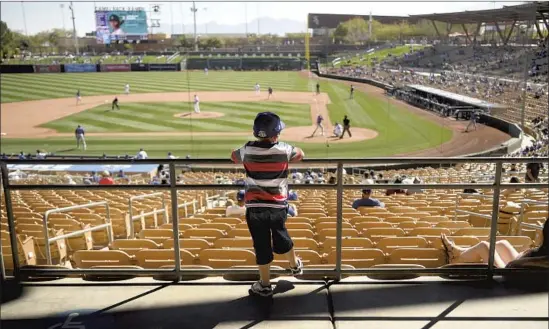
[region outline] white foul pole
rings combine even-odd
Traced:
[[[76,54],[78,55],[80,54],[79,49],[77,32],[76,31],[75,23],[74,8],[73,3],[71,0],[69,8],[71,11],[72,20],[73,26],[73,33],[75,46]]]

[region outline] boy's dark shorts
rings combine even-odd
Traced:
[[[252,237],[256,256],[256,263],[259,265],[265,265],[273,262],[273,252],[277,254],[284,254],[290,251],[293,247],[293,243],[285,226],[287,215],[287,208],[268,208],[247,208],[246,213],[246,219],[250,233]]]

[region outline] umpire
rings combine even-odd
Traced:
[[[114,110],[115,106],[117,110],[120,110],[118,103],[118,99],[116,96],[112,102],[112,109],[110,110]]]
[[[342,139],[346,131],[351,139],[352,135],[350,131],[350,121],[347,116],[348,115],[345,115],[343,121],[343,131],[341,134],[340,139]]]

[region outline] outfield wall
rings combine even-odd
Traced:
[[[0,65],[0,74],[23,73],[76,73],[99,72],[107,72],[154,71],[181,71],[181,63],[159,63],[139,64],[133,63],[135,64],[75,64],[39,65]]]

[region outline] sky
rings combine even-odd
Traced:
[[[300,22],[305,26],[307,14],[312,12],[317,13],[351,14],[368,15],[371,11],[373,15],[390,15],[401,16],[419,14],[438,13],[499,8],[505,5],[515,5],[521,2],[489,2],[485,1],[467,2],[414,2],[410,1],[402,2],[300,2],[296,1],[278,2],[261,1],[257,2],[242,2],[226,1],[208,2],[196,1],[197,14],[196,18],[198,28],[206,28],[207,24],[215,22],[219,25],[236,25],[267,17],[274,19],[287,19]],[[24,33],[32,34],[53,28],[63,28],[72,29],[72,22],[68,2],[2,1],[0,15],[1,20],[6,22],[9,28]],[[148,8],[153,4],[161,4],[161,13],[157,16],[162,26],[170,25],[167,32],[182,33],[190,33],[193,19],[191,10],[192,2],[106,2],[74,1],[75,24],[78,36],[82,36],[95,30],[94,6],[138,6]],[[261,31],[261,33],[277,33],[277,31]],[[172,23],[175,27],[171,28]]]

